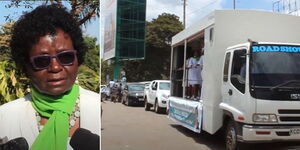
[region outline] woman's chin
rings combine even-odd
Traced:
[[[63,94],[69,90],[71,88],[53,88],[45,90],[40,90],[40,92],[48,95],[54,96],[58,96]]]

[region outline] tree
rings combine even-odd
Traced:
[[[9,60],[11,58],[10,53],[9,40],[10,42],[11,36],[11,31],[13,23],[14,22],[9,22],[5,24],[1,27],[0,32],[0,61]]]
[[[99,9],[100,4],[100,0],[47,0],[43,1],[35,0],[12,0],[10,4],[6,5],[7,8],[16,7],[16,8],[21,7],[30,8],[34,8],[32,7],[35,2],[40,2],[43,4],[51,4],[55,3],[62,6],[64,5],[63,2],[70,4],[71,8],[70,13],[79,21],[77,21],[79,26],[80,25],[84,24],[89,21],[90,21],[90,19],[96,16],[99,17],[100,15],[100,7]],[[11,17],[10,16],[6,16],[6,20],[11,21]]]
[[[85,56],[85,60],[83,64],[87,66],[91,69],[97,72],[98,74],[99,72],[100,65],[99,62],[99,45],[96,44],[97,39],[92,37],[84,37],[84,42],[85,42],[88,49],[88,51]]]
[[[175,15],[171,14],[164,13],[160,15],[155,20],[154,18],[151,22],[147,22],[146,31],[146,56],[144,60],[124,61],[124,69],[126,73],[127,80],[131,82],[136,81],[147,81],[157,79],[169,79],[170,67],[171,38],[176,34],[182,30],[183,30],[183,24],[179,21],[179,17]]]
[[[22,97],[26,94],[27,91],[25,90],[27,86],[28,84],[29,86],[29,81],[21,71],[17,68],[16,67],[14,63],[11,63],[7,61],[0,61],[0,105],[6,102],[8,102],[12,100],[17,98]]]
[[[98,39],[91,37],[84,37],[84,41],[88,49],[87,53],[86,53],[84,62],[79,68],[78,77],[79,85],[85,88],[93,91],[98,93],[99,91],[99,72],[100,68],[99,63],[99,45],[96,44],[96,40]]]

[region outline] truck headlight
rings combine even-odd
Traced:
[[[257,122],[266,123],[270,122],[273,123],[278,122],[277,117],[275,114],[254,114],[253,117],[253,122]]]

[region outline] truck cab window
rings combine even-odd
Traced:
[[[226,55],[224,64],[223,77],[223,81],[226,82],[228,81],[228,72],[230,59],[231,53],[230,52],[226,53]]]
[[[231,82],[235,88],[237,88],[241,93],[245,93],[245,84],[246,66],[246,50],[244,49],[242,50],[238,50],[234,51],[232,63],[231,72]]]

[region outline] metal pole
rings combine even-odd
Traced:
[[[174,60],[173,54],[174,48],[175,47],[171,46],[171,51],[170,66],[170,77],[169,77],[171,82],[170,87],[171,91],[169,92],[171,92],[171,96],[173,96],[174,95],[173,90],[174,92],[173,88],[172,84],[173,85],[174,82],[175,84],[176,80],[177,79],[173,80],[175,78],[172,76],[176,75],[172,73],[174,69],[173,68],[173,58]]]
[[[236,3],[235,5],[236,1],[234,0],[233,1],[233,9],[237,8],[236,7]]]
[[[186,59],[187,45],[187,41],[185,38],[184,43],[184,59],[183,64],[184,62],[183,67],[183,81],[182,79],[183,83],[182,81],[183,87],[183,95],[182,93],[183,97],[184,99],[186,96],[186,86],[188,86],[188,82],[187,84],[188,81],[185,79],[187,79],[186,75],[187,77],[186,72]]]
[[[185,30],[186,24],[186,1],[188,0],[182,0],[184,1],[183,4],[183,24]]]

